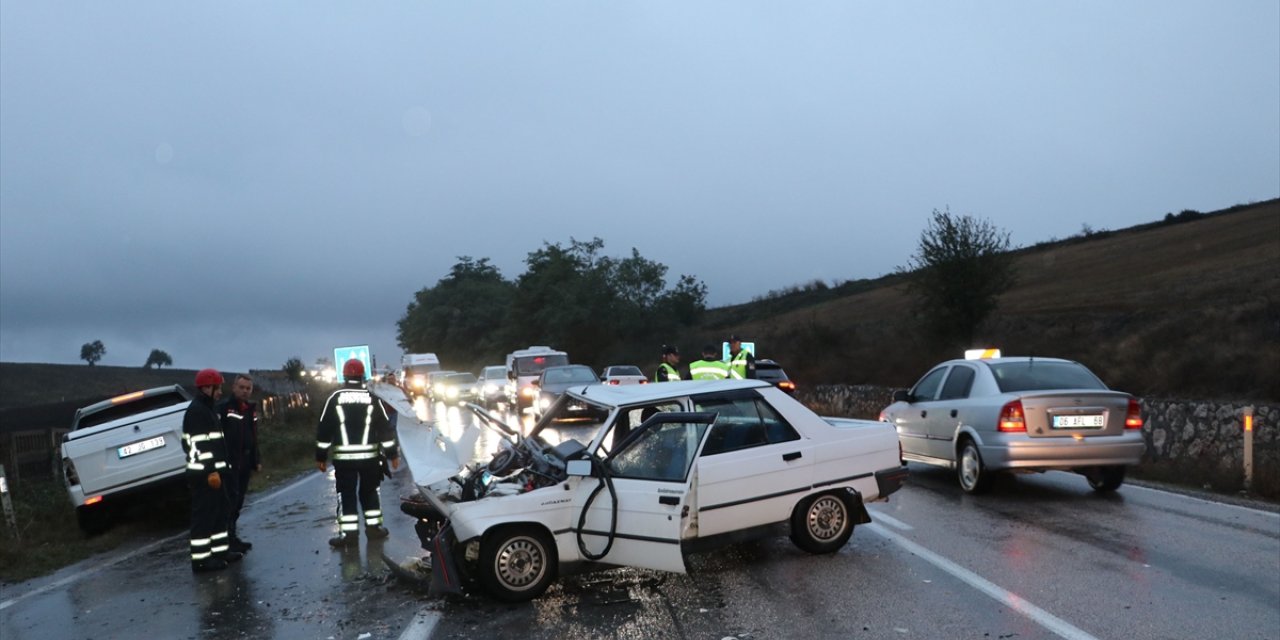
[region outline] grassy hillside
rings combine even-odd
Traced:
[[[1000,308],[980,331],[980,341],[1012,355],[1056,356],[1078,360],[1091,367],[1113,387],[1144,395],[1280,401],[1280,199],[1174,224],[1154,224],[1020,250],[1015,257],[1019,282],[1000,299]],[[924,339],[901,275],[846,284],[853,292],[808,290],[710,313],[703,331],[690,344],[736,330],[756,339],[761,356],[779,359],[800,383],[845,383],[908,386],[935,362],[958,356],[966,345],[932,346]]]
[[[196,371],[179,369],[148,369],[133,367],[16,363],[0,363],[0,409],[108,397],[141,389],[174,384],[191,385]]]

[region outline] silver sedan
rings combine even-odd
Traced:
[[[1114,491],[1123,483],[1126,465],[1138,464],[1144,451],[1141,410],[1138,400],[1129,394],[1108,389],[1101,380],[1080,363],[1061,359],[1028,357],[1001,357],[984,359],[957,359],[938,364],[922,377],[911,390],[895,392],[894,402],[881,413],[881,419],[896,426],[905,460],[956,468],[960,487],[967,493],[980,494],[990,488],[994,472],[1066,470],[1083,474],[1096,492]]]

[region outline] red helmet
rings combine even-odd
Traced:
[[[208,386],[218,386],[224,383],[223,377],[217,369],[207,368],[199,371],[195,377],[195,386],[198,388]]]
[[[353,358],[346,361],[343,366],[343,376],[347,379],[364,379],[365,370],[363,363],[357,359]]]

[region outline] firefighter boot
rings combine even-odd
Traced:
[[[223,559],[210,557],[203,560],[192,562],[192,571],[197,573],[223,570],[227,568],[227,564]]]
[[[380,525],[374,525],[370,526],[366,526],[365,532],[367,537],[370,539],[386,539],[389,535],[389,531],[384,527]]]
[[[335,548],[354,547],[358,545],[358,535],[355,533],[341,533],[334,538],[330,538],[328,542],[330,546]]]

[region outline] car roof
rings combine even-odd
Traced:
[[[617,406],[658,401],[698,394],[753,388],[773,388],[768,382],[760,380],[698,380],[692,381],[665,382],[642,385],[591,385],[584,388],[577,384],[573,385],[567,393],[605,405]]]
[[[1077,362],[1059,358],[1027,356],[1017,356],[1013,357],[1007,357],[980,359],[967,359],[961,358],[946,361],[935,366],[968,362],[983,362],[991,364],[1036,362],[1049,362],[1078,364]]]

